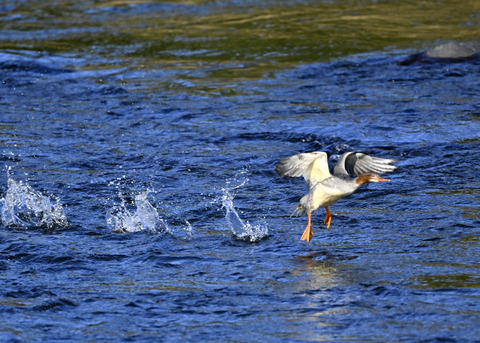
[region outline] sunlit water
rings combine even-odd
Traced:
[[[461,63],[434,62],[399,65],[407,56],[447,38],[473,39],[479,27],[477,2],[445,3],[358,2],[356,9],[348,2],[190,2],[186,3],[90,2],[62,3],[62,7],[34,2],[7,2],[3,8],[0,59],[0,160],[5,168],[0,173],[0,281],[0,340],[28,342],[69,341],[75,342],[162,341],[300,342],[307,341],[349,342],[473,342],[479,340],[480,304],[480,213],[478,202],[480,191],[480,65],[478,57]],[[400,160],[388,183],[371,184],[331,207],[334,216],[329,230],[323,225],[324,209],[317,210],[312,217],[315,236],[310,243],[300,241],[307,217],[290,217],[293,205],[309,190],[303,179],[283,179],[274,174],[275,164],[280,158],[314,149],[328,152],[332,164],[342,152],[353,150]]]

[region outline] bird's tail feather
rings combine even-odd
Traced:
[[[306,210],[304,206],[300,203],[296,204],[298,205],[294,205],[291,207],[296,207],[294,211],[292,212],[291,216],[300,216],[306,214]]]

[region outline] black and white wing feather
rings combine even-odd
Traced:
[[[362,174],[371,172],[381,174],[395,170],[397,167],[391,164],[398,160],[374,157],[361,153],[349,152],[342,155],[334,167],[334,175],[341,177],[358,176]]]

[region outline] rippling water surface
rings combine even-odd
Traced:
[[[471,342],[479,340],[480,303],[480,61],[476,58],[459,63],[414,63],[406,67],[397,64],[407,56],[450,39],[467,40],[478,38],[480,7],[475,0],[453,5],[448,2],[307,1],[184,1],[173,2],[115,1],[4,2],[0,7],[0,160],[4,168],[0,175],[1,220],[0,227],[0,341],[193,341],[270,342],[339,341]],[[279,158],[314,150],[328,151],[332,163],[343,151],[360,151],[381,157],[400,159],[389,183],[373,184],[332,206],[332,227],[325,230],[322,209],[313,214],[314,238],[309,244],[299,240],[307,218],[290,217],[291,208],[307,190],[303,179],[280,179],[273,170]]]

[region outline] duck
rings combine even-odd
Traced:
[[[303,176],[309,187],[309,192],[301,198],[292,215],[307,215],[308,223],[301,237],[302,241],[310,242],[314,234],[311,225],[311,219],[312,213],[322,206],[326,211],[324,223],[328,229],[333,218],[329,207],[342,198],[353,194],[358,188],[367,183],[391,181],[378,175],[393,171],[398,167],[391,164],[397,162],[397,159],[380,158],[357,152],[347,152],[341,155],[333,169],[333,174],[330,172],[327,153],[320,151],[302,153],[280,159],[276,165],[275,169],[278,175],[284,177],[298,177]]]

